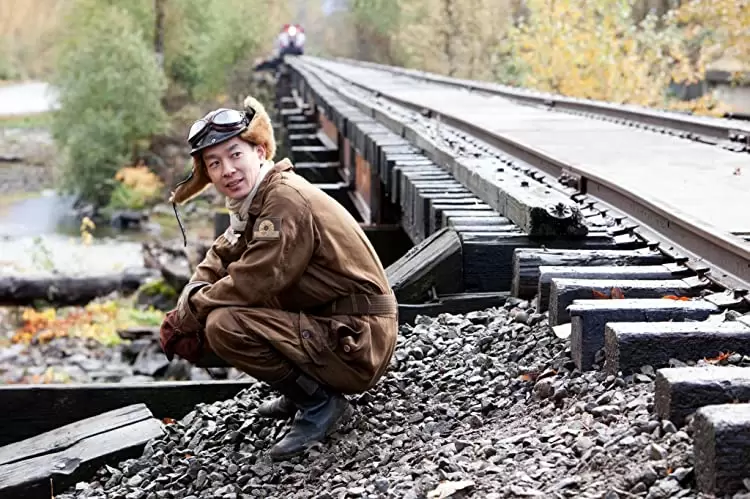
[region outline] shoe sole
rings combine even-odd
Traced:
[[[283,420],[292,419],[296,415],[297,411],[289,413],[262,413],[258,411],[259,416],[265,419],[272,419]]]
[[[289,458],[299,456],[304,454],[314,445],[321,442],[333,433],[340,429],[342,423],[346,422],[351,417],[353,412],[353,408],[351,404],[347,402],[347,403],[343,410],[339,416],[324,434],[324,436],[319,440],[310,443],[304,448],[296,452],[279,455],[270,455],[271,459],[275,461],[285,460]]]

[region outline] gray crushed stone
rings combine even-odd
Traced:
[[[494,499],[515,497],[648,498],[706,497],[695,492],[690,426],[679,428],[652,415],[654,369],[646,365],[639,373],[622,378],[594,371],[581,373],[572,364],[567,341],[556,337],[548,326],[545,315],[536,313],[529,303],[511,299],[503,308],[430,318],[420,318],[415,326],[403,326],[390,371],[372,391],[350,398],[355,408],[353,417],[326,441],[313,447],[306,455],[275,464],[264,453],[286,431],[287,423],[259,418],[255,408],[272,393],[260,382],[232,399],[198,407],[179,422],[165,426],[166,435],[148,443],[141,457],[102,467],[91,482],[80,483],[57,495],[57,499],[120,497],[128,499],[265,498],[450,498],[469,497]]]

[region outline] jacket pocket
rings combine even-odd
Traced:
[[[319,366],[324,366],[329,365],[334,355],[335,344],[330,327],[323,321],[317,320],[304,313],[299,313],[299,334],[300,342],[303,348],[307,353],[313,363]]]
[[[338,357],[348,363],[357,363],[364,359],[369,359],[372,347],[372,333],[370,323],[357,317],[349,316],[331,319],[331,327],[335,341],[335,352]]]
[[[370,324],[365,320],[355,317],[346,316],[324,317],[310,316],[300,312],[300,342],[314,364],[339,371],[348,371],[367,372],[371,371],[372,351],[372,333]]]

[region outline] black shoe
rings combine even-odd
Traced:
[[[259,415],[266,418],[283,419],[293,418],[297,411],[297,408],[292,400],[286,396],[283,395],[272,400],[265,402],[259,406],[258,411]]]
[[[322,440],[328,435],[338,429],[339,423],[349,410],[349,404],[345,397],[339,394],[331,392],[306,375],[294,373],[273,386],[293,401],[299,410],[294,419],[290,431],[270,449],[269,453],[272,459],[278,460],[297,455],[303,452],[311,445]]]

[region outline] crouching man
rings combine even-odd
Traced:
[[[380,260],[358,223],[339,203],[295,173],[288,158],[274,164],[275,140],[270,119],[262,105],[252,97],[246,98],[243,110],[217,109],[194,123],[188,135],[194,165],[190,176],[179,184],[172,195],[173,203],[184,204],[212,184],[227,200],[231,225],[222,236],[218,237],[182,292],[175,309],[168,313],[161,327],[161,346],[170,360],[175,353],[196,364],[205,354],[214,354],[281,393],[281,397],[263,404],[258,410],[264,417],[294,418],[290,431],[269,450],[272,457],[278,459],[296,455],[335,430],[349,408],[344,394],[364,393],[382,377],[392,356],[397,337],[397,305]]]

